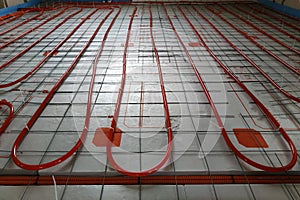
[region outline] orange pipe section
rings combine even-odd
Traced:
[[[201,185],[234,184],[300,184],[300,175],[280,175],[180,175],[176,176],[172,175],[150,176],[142,177],[114,176],[54,176],[57,185],[196,185],[194,184]],[[53,185],[53,176],[0,176],[0,185]]]

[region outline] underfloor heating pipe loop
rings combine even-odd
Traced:
[[[238,7],[239,6],[234,5],[233,7],[239,11],[244,13],[262,22],[282,33],[299,42],[300,40],[300,38],[288,32],[283,29],[278,27],[279,26],[276,26],[272,23],[268,22],[268,21],[263,19],[263,18],[257,16],[245,10]]]
[[[192,5],[193,10],[210,25],[226,42],[242,56],[255,68],[259,71],[259,73],[265,77],[277,90],[287,97],[297,102],[300,102],[300,98],[298,97],[293,96],[293,95],[286,91],[277,84],[267,73],[263,70],[250,58],[240,49],[231,42],[215,25],[207,18],[196,9],[194,5]],[[179,7],[180,12],[183,13],[182,9]]]
[[[106,9],[115,8],[119,9],[120,7],[120,3],[116,3],[104,4],[102,2],[98,4],[88,4],[78,3],[66,2],[66,5],[74,7],[85,8],[97,8]]]
[[[18,9],[18,11],[2,16],[0,16],[0,26],[3,26],[1,25],[6,24],[15,20],[21,17],[25,14],[29,12],[34,12],[45,11],[45,8],[20,8],[22,9]],[[50,9],[50,10],[54,8],[47,8],[47,10]]]
[[[46,163],[40,164],[28,164],[21,161],[18,157],[18,149],[24,139],[28,133],[30,129],[35,123],[41,114],[53,97],[55,93],[60,87],[64,81],[70,74],[86,50],[90,45],[109,16],[114,12],[114,8],[111,8],[110,11],[101,21],[87,43],[75,58],[72,63],[67,70],[58,81],[50,91],[39,107],[28,122],[16,139],[13,145],[11,154],[12,158],[16,165],[24,169],[29,170],[39,170],[49,168],[57,165],[61,163],[71,157],[75,152],[81,148],[86,137],[89,126],[89,120],[91,113],[91,102],[92,94],[93,90],[94,80],[91,80],[88,94],[89,96],[87,105],[86,116],[85,124],[82,132],[77,142],[67,153],[60,157],[52,161]],[[114,18],[106,32],[106,37],[112,26],[119,14],[120,10],[114,17]],[[105,36],[101,44],[103,45],[106,39]],[[95,74],[92,75],[95,76]]]
[[[16,25],[9,28],[4,31],[0,32],[0,36],[5,34],[17,28],[18,28],[23,25],[33,20],[34,20],[43,15],[44,11],[45,10],[41,11],[40,10],[39,14],[35,15],[36,16],[31,17],[28,19],[21,22]]]
[[[249,25],[255,29],[268,37],[277,43],[285,47],[299,55],[300,55],[300,51],[299,51],[283,42],[278,39],[274,37],[270,34],[265,31],[257,26],[253,23],[239,15],[230,10],[223,6],[219,4],[216,4],[223,10],[224,10],[234,16],[238,18],[242,21]]]
[[[282,64],[287,68],[292,71],[298,75],[300,75],[300,70],[293,66],[289,64],[278,56],[273,53],[273,52],[266,48],[262,45],[260,44],[254,39],[245,32],[241,30],[234,25],[228,20],[226,19],[219,13],[207,6],[205,7],[211,12],[217,16],[223,21],[225,22],[230,26],[237,31],[254,44],[261,49],[266,52],[271,56],[281,63]]]
[[[8,23],[13,21],[19,18],[24,15],[24,14],[29,11],[27,11],[23,12],[22,11],[18,12],[10,14],[3,16],[0,17],[0,26],[1,26]]]
[[[17,59],[19,58],[40,42],[47,37],[57,29],[61,26],[67,21],[74,16],[82,12],[82,9],[79,10],[69,15],[62,21],[50,30],[50,31],[43,35],[38,39],[34,42],[15,55],[3,64],[0,66],[0,70],[4,69],[6,67]],[[49,56],[51,56],[50,54]]]
[[[292,15],[289,13],[284,12],[282,8],[278,10],[277,11],[276,7],[279,8],[276,5],[276,3],[274,7],[269,5],[264,5],[266,4],[262,2],[258,4],[260,5],[258,6],[262,6],[266,9],[279,15],[284,16],[287,18],[292,19],[290,20],[295,20],[297,24],[298,23],[300,22],[300,18]],[[285,6],[282,7],[286,10],[285,11],[289,10],[289,8]],[[260,1],[262,0],[258,0]]]
[[[4,84],[0,84],[0,88],[5,88],[10,87],[19,83],[25,80],[37,72],[37,70],[41,68],[44,64],[44,63],[48,61],[48,59],[52,57],[55,52],[57,52],[60,47],[76,32],[85,22],[87,20],[94,14],[99,10],[97,9],[94,10],[94,11],[90,13],[87,17],[83,18],[79,24],[61,41],[41,60],[38,64],[27,73],[14,81]]]
[[[21,16],[14,16],[10,17],[8,19],[4,19],[3,17],[0,17],[0,26],[1,26],[8,23],[13,21],[19,18]]]
[[[164,84],[162,72],[160,63],[160,59],[156,47],[152,29],[153,25],[153,19],[152,14],[151,7],[149,7],[150,19],[150,33],[152,41],[152,45],[155,53],[155,56],[158,68],[159,74],[160,83],[163,100],[165,115],[166,125],[168,137],[168,141],[166,153],[160,162],[148,170],[136,172],[126,170],[121,167],[114,159],[112,153],[112,144],[110,143],[108,144],[106,149],[107,151],[107,155],[109,162],[115,170],[125,175],[137,177],[146,176],[154,173],[163,167],[164,165],[169,159],[172,149],[172,131],[169,111],[166,93],[164,88]],[[122,99],[123,92],[125,84],[126,74],[126,59],[127,51],[130,35],[132,23],[136,12],[138,8],[135,8],[133,13],[131,16],[130,23],[128,29],[126,43],[124,50],[123,63],[123,67],[122,82],[113,119],[111,125],[111,129],[115,130],[117,121],[119,114],[119,110]]]
[[[265,12],[253,7],[254,6],[249,5],[249,6],[254,12],[263,14],[264,15],[268,16],[268,17],[276,20],[280,22],[281,24],[282,22],[282,25],[290,27],[300,32],[300,28],[296,26],[295,25],[288,22],[284,20],[283,19],[271,14],[267,12]]]
[[[28,34],[34,31],[50,21],[58,17],[64,13],[64,12],[70,8],[71,7],[67,7],[65,8],[56,14],[52,16],[40,24],[34,27],[33,27],[26,31],[21,34],[15,38],[5,43],[0,46],[0,49],[2,49],[13,43],[22,38]]]
[[[82,11],[82,9],[80,9],[80,10],[74,13],[73,13],[66,18],[60,23],[54,27],[51,31],[47,33],[40,38],[29,46],[20,52],[15,56],[7,62],[4,64],[0,66],[0,70],[2,69],[11,63],[16,59],[20,57],[34,46],[39,42],[46,37],[55,30],[59,27],[65,22],[72,17]],[[10,112],[9,118],[7,119],[5,125],[4,123],[0,129],[0,134],[4,132],[10,123],[13,117],[14,112]],[[13,110],[13,106],[11,103],[9,106],[12,107],[10,110]],[[26,78],[24,77],[23,76],[22,81],[23,79],[25,80]],[[32,75],[34,72],[30,74]],[[37,70],[36,68],[35,72]]]
[[[7,117],[2,124],[2,126],[0,123],[0,135],[6,130],[12,120],[14,113],[14,108],[12,104],[6,100],[5,99],[1,99],[3,100],[0,100],[0,108],[4,109],[3,105],[4,106],[5,106],[9,108],[9,113]]]
[[[258,100],[255,96],[229,69],[229,68],[222,63],[207,45],[194,26],[184,13],[181,13],[193,30],[195,34],[209,53],[224,71],[227,74],[243,89],[256,104],[261,110],[269,120],[271,125],[279,131],[289,146],[291,151],[292,157],[289,163],[285,165],[278,167],[272,167],[260,164],[252,160],[239,151],[234,145],[228,135],[221,118],[205,84],[202,79],[200,74],[197,69],[185,45],[178,34],[165,6],[164,7],[165,11],[168,19],[178,39],[185,51],[192,65],[198,79],[203,88],[211,106],[219,126],[223,137],[228,145],[234,153],[234,154],[247,163],[252,166],[265,171],[274,172],[279,172],[286,171],[292,168],[296,164],[297,160],[297,151],[294,144],[280,124],[267,108],[263,104],[263,103]]]

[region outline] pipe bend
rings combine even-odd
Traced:
[[[60,157],[52,161],[46,163],[40,164],[28,164],[23,162],[18,158],[17,151],[21,143],[28,133],[30,128],[34,125],[36,121],[45,108],[52,98],[55,93],[69,75],[76,65],[82,55],[90,45],[93,40],[96,36],[100,29],[111,14],[115,10],[111,7],[111,11],[108,13],[106,15],[99,24],[97,28],[92,35],[89,40],[63,75],[49,92],[48,94],[32,117],[18,136],[13,145],[11,153],[14,163],[21,168],[28,170],[39,170],[49,168],[57,165],[61,163],[71,157],[75,152],[81,148],[86,137],[88,129],[84,128],[78,140],[74,146],[67,153]],[[97,63],[97,61],[100,56],[108,34],[112,27],[116,19],[120,15],[120,10],[114,17],[104,36],[102,42],[95,60],[95,63]],[[87,98],[89,99],[87,104],[85,126],[89,127],[90,116],[91,108],[91,102],[92,98]],[[92,95],[95,77],[96,75],[96,67],[98,66],[94,63],[93,68],[92,80],[90,83],[89,93],[89,97],[93,96]]]
[[[297,152],[296,148],[294,144],[286,132],[281,126],[277,120],[262,102],[247,88],[245,84],[238,79],[230,70],[213,52],[208,46],[195,27],[187,17],[180,7],[177,9],[181,10],[182,15],[191,27],[195,34],[201,42],[211,56],[219,65],[224,71],[227,74],[233,79],[256,104],[269,120],[271,125],[277,130],[279,131],[289,146],[291,151],[292,157],[288,164],[284,165],[280,167],[273,167],[264,165],[254,161],[246,156],[241,152],[237,149],[230,139],[221,119],[218,111],[210,95],[208,90],[203,82],[202,78],[195,65],[187,49],[178,34],[179,33],[175,33],[178,39],[185,50],[186,54],[187,54],[196,74],[201,85],[202,85],[213,111],[216,118],[221,131],[221,133],[228,147],[232,150],[234,154],[247,163],[252,166],[265,171],[274,172],[279,172],[286,171],[292,168],[296,164],[298,156],[297,157]],[[164,7],[165,12],[168,18],[171,25],[174,26],[169,16],[166,8]]]
[[[283,128],[279,128],[279,132],[281,133],[288,145],[292,153],[292,156],[290,161],[285,165],[278,167],[273,167],[261,164],[251,159],[238,150],[232,142],[229,137],[226,130],[224,128],[222,131],[222,135],[225,140],[226,143],[233,152],[235,155],[248,164],[254,167],[265,171],[272,172],[280,172],[287,171],[294,167],[296,163],[298,158],[297,153],[296,147]]]
[[[52,33],[58,28],[61,26],[72,17],[76,15],[81,12],[82,12],[82,9],[81,9],[76,12],[72,13],[69,15],[62,21],[53,28],[50,31],[43,35],[38,39],[34,42],[12,57],[4,63],[5,64],[0,65],[0,71],[8,66],[17,59],[19,58],[26,53],[40,42]],[[19,82],[26,79],[26,75],[27,75],[26,73],[25,75],[18,79],[12,82],[5,84],[0,85],[0,88],[10,87],[11,86],[18,83]],[[28,73],[28,76],[38,69],[34,68]],[[47,56],[47,57],[51,56],[50,52]]]
[[[126,170],[119,165],[115,160],[112,153],[112,144],[107,145],[106,149],[107,153],[108,160],[112,167],[120,173],[129,176],[137,177],[146,176],[152,174],[156,172],[163,167],[165,163],[169,160],[171,154],[172,148],[172,131],[168,130],[168,140],[167,149],[165,154],[161,161],[153,167],[149,169],[142,171],[135,172]]]
[[[279,86],[263,69],[259,66],[249,57],[240,49],[231,42],[215,25],[207,18],[201,13],[192,5],[193,10],[210,25],[226,42],[242,56],[257,70],[263,76],[278,90],[284,95],[289,98],[297,102],[300,102],[300,98],[293,95],[288,92]],[[179,7],[180,12],[183,13],[182,9]],[[243,33],[248,36],[248,34],[244,32]],[[252,39],[250,36],[248,39]]]
[[[4,99],[3,98],[0,102],[0,107],[3,106],[3,105],[8,107],[9,108],[9,112],[8,116],[0,127],[0,135],[5,131],[11,122],[13,118],[14,112],[14,108],[12,104],[6,100]]]
[[[164,87],[163,75],[161,70],[160,59],[157,51],[152,29],[153,25],[153,20],[151,7],[149,7],[150,19],[150,33],[153,47],[155,54],[156,61],[158,69],[161,89],[161,92],[163,97],[163,101],[165,114],[166,126],[168,134],[168,141],[166,153],[161,161],[153,167],[147,170],[136,172],[126,170],[119,165],[115,160],[112,153],[112,145],[110,142],[106,147],[108,160],[114,169],[121,173],[125,175],[137,177],[146,176],[154,173],[164,166],[164,165],[168,160],[170,156],[172,149],[172,140],[173,136],[168,105],[166,94]],[[137,9],[135,8],[134,12],[131,16],[130,26],[129,24],[123,59],[123,71],[120,92],[118,98],[113,120],[111,124],[111,128],[115,131],[116,124],[119,114],[119,110],[122,98],[126,77],[126,57],[130,34],[132,21]]]

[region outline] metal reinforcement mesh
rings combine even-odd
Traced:
[[[299,148],[300,112],[299,104],[300,34],[299,20],[275,12],[255,3],[231,4],[161,4],[157,3],[124,5],[93,3],[60,3],[49,6],[24,10],[12,20],[2,19],[0,29],[0,97],[0,124],[1,128],[0,147],[0,175],[5,178],[23,175],[24,179],[16,184],[53,184],[52,175],[56,176],[58,184],[78,183],[111,184],[170,184],[169,189],[179,196],[183,193],[183,184],[207,184],[211,197],[217,197],[220,183],[241,183],[249,192],[249,199],[255,198],[258,193],[255,184],[263,179],[266,183],[299,182],[299,169],[297,149]],[[286,196],[300,198],[297,186],[286,187]],[[144,191],[139,186],[135,190]]]

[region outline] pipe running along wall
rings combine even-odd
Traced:
[[[294,144],[291,140],[288,135],[276,119],[270,112],[255,96],[229,69],[229,68],[222,63],[207,45],[194,26],[184,13],[181,13],[182,15],[191,27],[196,35],[208,52],[214,59],[224,71],[227,74],[243,89],[256,104],[272,123],[275,127],[281,134],[288,144],[292,153],[292,157],[289,163],[283,166],[277,167],[272,167],[260,164],[252,160],[239,151],[234,145],[231,141],[228,135],[221,118],[216,107],[204,82],[198,70],[197,69],[195,64],[185,45],[177,32],[175,27],[171,19],[165,6],[164,5],[164,10],[166,14],[172,28],[177,38],[184,50],[187,56],[202,87],[213,111],[221,131],[223,137],[226,143],[234,153],[234,154],[247,163],[252,166],[265,171],[273,172],[277,172],[286,171],[292,168],[296,164],[297,160],[297,151]]]
[[[21,14],[16,16],[11,16],[7,19],[3,17],[0,17],[0,26],[1,26],[8,23],[13,21],[24,15],[25,14]]]
[[[34,27],[33,27],[26,31],[21,34],[15,38],[5,43],[0,46],[0,49],[2,49],[13,43],[22,38],[28,34],[39,28],[45,24],[61,15],[68,9],[70,8],[68,7],[66,8],[63,9],[63,10],[52,16],[40,24]]]
[[[212,9],[206,6],[207,9],[211,12],[217,16],[222,20],[241,34],[247,39],[257,46],[258,47],[267,53],[278,61],[282,64],[287,68],[298,75],[300,75],[300,70],[295,67],[289,64],[285,61],[280,58],[280,57],[276,55],[271,51],[263,46],[264,45],[259,44],[256,40],[245,32],[244,32],[238,28],[226,19],[221,15]]]
[[[249,9],[250,7],[254,12],[263,14],[264,15],[269,17],[270,18],[274,19],[278,21],[283,25],[290,27],[300,32],[300,28],[296,26],[295,25],[290,23],[285,20],[283,20],[283,19],[271,14],[260,10],[255,8],[251,5],[249,5]]]
[[[25,80],[31,76],[35,73],[36,73],[38,69],[40,69],[43,65],[56,51],[72,36],[84,23],[87,20],[94,14],[97,12],[97,9],[92,12],[79,23],[69,34],[52,49],[38,64],[27,73],[21,77],[14,81],[4,84],[0,84],[0,88],[4,88],[12,86]],[[26,49],[19,53],[22,53],[27,51],[27,49]]]
[[[44,11],[45,10],[42,10],[39,12],[40,13],[28,19],[21,22],[16,25],[9,28],[4,31],[0,32],[0,36],[5,34],[25,24],[33,20],[34,20],[43,15]]]
[[[0,70],[4,69],[6,67],[18,58],[20,57],[37,44],[49,35],[59,27],[65,23],[69,19],[82,11],[82,9],[80,9],[80,10],[76,12],[71,14],[65,18],[62,22],[57,25],[47,33],[30,45],[24,49],[8,61],[4,63],[4,64],[0,66]],[[16,84],[26,79],[35,73],[42,65],[42,62],[41,65],[38,65],[29,72],[17,80],[7,84],[0,84],[0,88],[3,88],[11,86]],[[12,111],[9,116],[9,120],[7,119],[0,129],[0,134],[4,132],[12,120],[14,114]],[[13,106],[10,102],[9,105],[11,108],[12,106],[11,110],[13,111]],[[49,52],[49,55],[45,56],[48,58],[51,56]],[[6,102],[8,101],[6,100],[5,100]]]
[[[268,37],[277,43],[285,47],[299,55],[300,55],[300,51],[299,51],[283,42],[274,37],[273,36],[262,29],[258,27],[254,24],[248,20],[239,15],[235,13],[223,6],[219,4],[217,4],[221,9],[240,19],[242,21],[249,25],[255,29]]]
[[[8,14],[4,16],[0,16],[0,26],[1,26],[8,23],[13,21],[21,17],[28,12],[35,10],[34,8],[29,8],[24,11],[19,11],[9,14]]]
[[[111,10],[100,23],[90,40],[80,52],[64,74],[51,90],[47,96],[17,138],[12,149],[12,159],[19,167],[30,170],[38,170],[48,168],[56,165],[71,157],[82,145],[87,133],[89,126],[92,98],[92,93],[98,60],[101,55],[107,37],[109,32],[120,12],[120,8],[106,32],[103,39],[95,60],[93,67],[92,79],[90,83],[86,113],[85,124],[79,139],[70,151],[61,157],[53,161],[47,163],[36,165],[27,164],[19,160],[17,155],[17,151],[24,138],[25,138],[29,131],[52,98],[55,93],[74,68],[82,55],[88,47],[106,20],[113,11],[112,7]],[[236,149],[234,145],[231,143],[217,110],[207,88],[190,55],[184,44],[176,31],[166,8],[164,7],[165,11],[177,37],[189,58],[199,82],[203,88],[217,119],[223,136],[228,145],[233,149],[234,153],[247,163],[261,169],[268,171],[282,171],[287,170],[293,167],[297,160],[297,155],[295,147],[279,123],[271,113],[267,109],[246,87],[213,53],[205,43],[195,28],[194,31],[207,50],[211,55],[219,64],[224,70],[228,74],[236,81],[253,100],[257,100],[257,104],[275,125],[288,143],[292,152],[292,159],[290,163],[281,167],[271,167],[262,165],[249,159]],[[163,96],[166,121],[166,127],[168,130],[168,148],[165,156],[159,164],[149,170],[142,172],[131,172],[124,170],[115,163],[111,154],[111,146],[107,145],[107,150],[109,161],[119,172],[132,176],[144,176],[153,173],[163,166],[168,159],[171,151],[172,143],[172,132],[168,109],[168,105],[165,93],[159,57],[155,44],[152,28],[152,15],[151,8],[149,8],[150,16],[150,28],[153,47],[159,71],[160,80],[160,84]],[[136,11],[135,9],[130,21],[123,58],[123,70],[121,88],[119,94],[114,116],[110,127],[114,129],[116,128],[123,91],[126,78],[126,53],[129,41],[131,25]]]
[[[149,7],[150,19],[150,32],[152,43],[153,49],[154,51],[159,74],[160,84],[163,100],[164,109],[165,117],[165,125],[167,129],[168,139],[167,149],[165,154],[162,160],[157,164],[153,167],[147,170],[139,172],[134,172],[123,169],[114,159],[112,153],[112,143],[107,144],[107,156],[110,163],[114,169],[121,173],[129,176],[133,176],[137,177],[144,176],[151,174],[157,171],[164,166],[164,165],[168,160],[170,156],[172,149],[172,131],[169,111],[166,93],[165,91],[163,77],[160,63],[160,59],[158,53],[155,42],[152,27],[153,29],[153,19],[152,14],[151,7]],[[126,78],[126,69],[127,51],[130,35],[132,23],[137,9],[135,7],[134,12],[131,16],[130,24],[128,28],[126,43],[124,50],[123,59],[123,68],[122,79],[116,106],[114,116],[111,124],[111,128],[115,131],[116,126],[119,115],[119,112],[123,94]]]
[[[82,12],[82,7],[81,9],[67,16],[63,21],[58,24],[48,32],[45,34],[41,36],[41,37],[31,44],[15,55],[3,64],[0,66],[0,70],[3,69],[13,62],[17,59],[19,58],[32,48],[35,46],[44,39],[52,33],[61,26],[67,21],[74,16]],[[48,55],[48,57],[53,55],[51,54],[52,55]]]
[[[226,42],[242,56],[255,68],[259,71],[259,73],[265,77],[277,90],[287,97],[297,102],[300,102],[300,98],[298,97],[293,96],[293,95],[286,91],[277,84],[267,73],[263,70],[250,58],[240,49],[231,42],[215,25],[192,5],[193,10],[210,25]],[[182,9],[179,7],[180,12],[182,12]]]
[[[258,0],[260,6],[262,6],[278,14],[286,17],[290,19],[297,20],[299,23],[300,19],[300,15],[299,10],[286,6],[278,4],[279,3],[272,2],[269,0]]]
[[[278,27],[279,26],[275,26],[274,24],[267,21],[262,18],[255,15],[245,10],[240,8],[235,5],[233,7],[239,11],[243,13],[245,13],[249,16],[251,16],[251,17],[256,19],[264,23],[280,32],[299,42],[300,40],[300,38],[296,36],[291,34],[283,29]]]
[[[67,70],[50,91],[39,107],[28,122],[15,141],[12,148],[12,158],[16,165],[24,169],[31,170],[39,170],[49,168],[57,165],[61,163],[72,156],[79,148],[81,148],[88,132],[91,113],[92,95],[94,83],[95,75],[96,75],[95,70],[95,64],[94,67],[92,76],[88,93],[88,100],[86,110],[86,114],[85,123],[81,135],[76,143],[67,153],[60,157],[52,161],[46,163],[40,164],[28,164],[21,161],[18,157],[18,149],[24,139],[28,133],[30,129],[35,123],[41,114],[53,97],[55,93],[60,87],[75,67],[79,60],[91,43],[98,33],[102,26],[108,18],[114,11],[114,7],[103,7],[103,9],[108,9],[110,10],[106,15],[101,21],[87,43],[86,44],[73,61]],[[120,12],[120,8],[118,12],[114,17],[113,20],[107,30],[101,44],[100,51],[97,56],[101,54],[103,46],[105,43],[107,36],[113,25]]]

